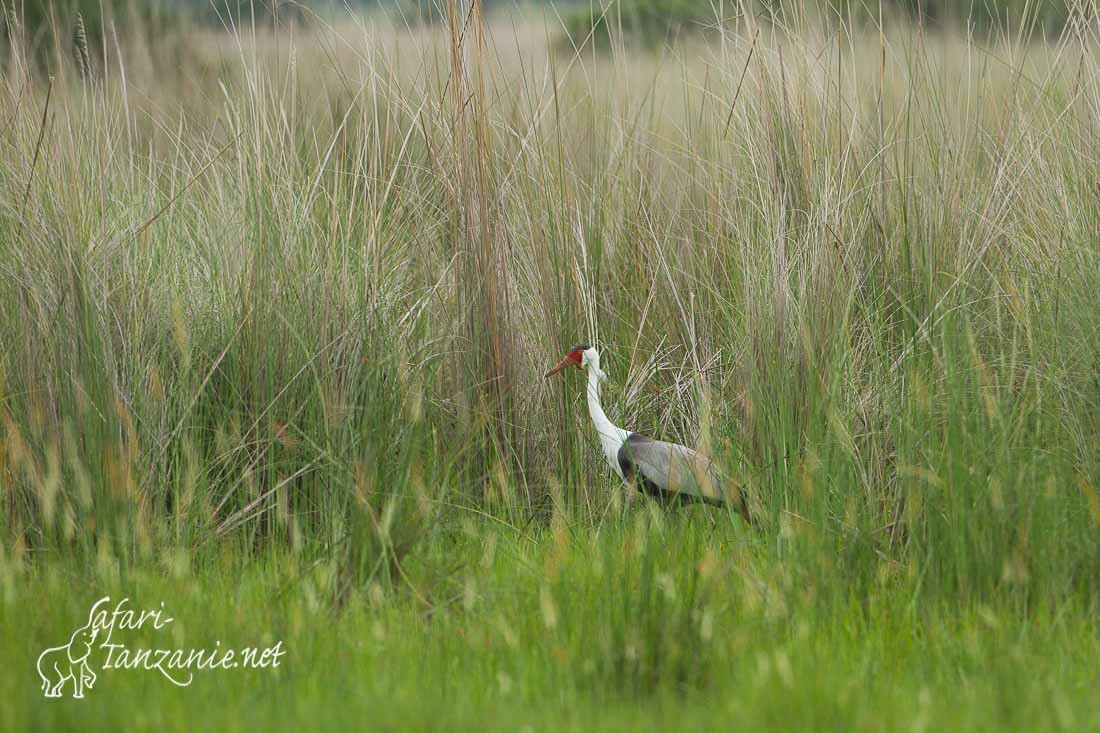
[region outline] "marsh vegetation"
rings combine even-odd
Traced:
[[[95,54],[66,31],[46,54],[14,35],[0,85],[0,656],[11,661],[0,675],[0,728],[115,727],[140,720],[174,729],[377,722],[381,726],[615,729],[736,721],[763,728],[1094,728],[1100,543],[1100,289],[1097,28],[1090,4],[1074,5],[1077,20],[1048,33],[972,33],[955,23],[847,22],[808,12],[740,12],[703,33],[640,40],[611,26],[608,44],[571,45],[557,14],[455,12],[449,24],[404,26],[387,15],[239,27],[115,25]],[[43,705],[32,666],[40,649],[68,636],[92,601],[107,594],[167,602],[191,644],[262,632],[285,641],[286,670],[201,679],[184,691],[137,672],[105,672],[87,701]],[[750,532],[734,514],[700,508],[665,513],[612,480],[589,428],[580,381],[543,382],[544,370],[577,340],[593,340],[604,353],[604,404],[615,423],[704,449],[747,494],[760,526]]]

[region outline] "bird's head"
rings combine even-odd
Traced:
[[[592,369],[602,381],[606,379],[606,375],[600,368],[600,357],[597,350],[587,343],[581,343],[574,346],[556,366],[546,373],[545,378],[552,376],[571,366],[581,369]]]

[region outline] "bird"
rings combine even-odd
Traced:
[[[736,487],[728,489],[716,466],[708,457],[686,446],[654,439],[616,426],[608,418],[601,405],[600,386],[608,377],[600,367],[600,353],[588,343],[579,343],[572,347],[560,362],[546,373],[545,380],[572,366],[587,371],[587,402],[590,416],[596,429],[605,458],[613,470],[629,488],[631,484],[663,504],[697,502],[720,506],[733,506],[747,523],[751,521],[744,497]]]

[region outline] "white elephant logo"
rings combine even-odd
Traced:
[[[48,698],[61,697],[66,683],[72,680],[72,697],[79,699],[84,697],[84,690],[92,688],[97,678],[87,662],[98,630],[94,627],[90,618],[88,623],[74,632],[68,644],[47,649],[38,657],[37,668],[42,681],[42,690]]]

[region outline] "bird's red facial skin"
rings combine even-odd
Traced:
[[[567,354],[554,368],[547,372],[544,379],[554,375],[571,365],[581,369],[582,365],[583,353],[579,348]]]

